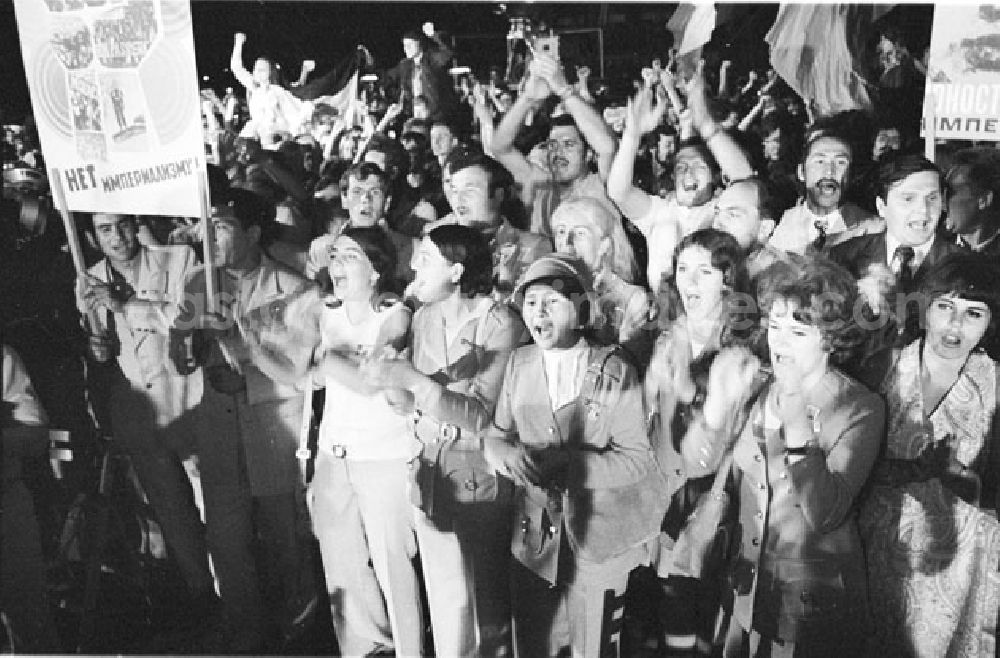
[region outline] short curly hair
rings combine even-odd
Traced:
[[[855,317],[860,308],[858,287],[855,279],[847,270],[824,256],[814,255],[807,257],[789,253],[785,258],[774,263],[761,273],[757,283],[757,296],[762,322],[765,322],[775,301],[783,300],[795,307],[792,314],[796,321],[819,328],[826,348],[830,353],[830,361],[835,364],[845,363],[865,343],[866,333]]]

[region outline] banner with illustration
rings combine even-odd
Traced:
[[[189,0],[15,0],[16,16],[34,114],[47,166],[58,171],[69,210],[188,216],[199,216],[198,178],[205,158]]]
[[[938,4],[935,10],[928,65],[927,94],[934,97],[933,113],[935,137],[945,139],[980,140],[1000,141],[1000,6],[988,5]]]

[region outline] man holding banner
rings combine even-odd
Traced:
[[[137,222],[133,216],[97,213],[93,217],[90,235],[104,257],[79,279],[79,298],[82,312],[95,313],[104,332],[91,326],[89,357],[99,362],[117,361],[109,397],[111,428],[116,440],[127,453],[164,533],[164,537],[185,581],[194,607],[206,611],[214,601],[213,580],[209,568],[203,528],[195,499],[200,498],[192,423],[186,412],[200,403],[203,388],[201,373],[174,369],[169,358],[172,336],[170,329],[172,309],[179,305],[185,279],[195,264],[194,252],[188,246],[170,246],[151,250],[139,244]],[[195,485],[194,493],[185,470]]]
[[[268,257],[261,247],[261,234],[274,223],[274,206],[246,189],[230,189],[213,194],[211,216],[215,241],[206,245],[207,259],[218,266],[219,310],[214,314],[204,295],[208,270],[201,269],[188,278],[186,304],[175,324],[181,329],[195,329],[207,347],[199,354],[205,383],[203,400],[192,412],[198,439],[198,454],[205,501],[208,541],[223,603],[224,626],[218,649],[259,652],[277,632],[291,638],[316,604],[312,548],[296,452],[305,395],[300,388],[282,383],[266,374],[267,366],[256,348],[261,333],[286,331],[281,358],[307,364],[319,339],[318,314],[310,321],[285,317],[285,305],[308,294],[314,286],[305,278]],[[305,331],[290,337],[288,326]],[[255,551],[255,536],[260,540],[260,554]]]

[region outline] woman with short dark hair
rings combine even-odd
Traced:
[[[481,432],[490,427],[508,357],[525,338],[524,324],[507,305],[493,301],[491,248],[480,230],[456,224],[445,224],[432,229],[419,245],[411,263],[416,276],[408,291],[422,304],[413,317],[409,342],[410,358],[376,360],[365,369],[368,383],[397,388],[408,401],[405,410],[414,412],[412,435],[420,454],[412,463],[416,496],[415,527],[427,595],[436,656],[497,656],[510,654],[510,610],[508,584],[511,488],[493,473],[483,454]]]
[[[997,443],[998,365],[982,348],[995,332],[1000,312],[999,274],[995,265],[978,255],[964,254],[947,258],[929,272],[919,289],[924,307],[921,337],[894,353],[891,366],[880,388],[887,402],[888,426],[884,456],[873,472],[871,492],[861,507],[860,526],[865,545],[873,616],[880,621],[872,637],[872,655],[953,656],[993,656],[996,648],[998,568],[1000,561],[1000,524],[996,519]]]

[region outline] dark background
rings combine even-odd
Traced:
[[[273,57],[291,79],[296,79],[303,59],[316,59],[318,73],[322,73],[360,44],[367,45],[380,70],[393,66],[403,55],[400,40],[403,33],[429,20],[455,39],[457,64],[468,65],[483,78],[489,65],[505,66],[505,40],[511,15],[527,15],[557,30],[603,27],[604,32],[605,78],[622,80],[626,83],[655,57],[663,57],[673,41],[665,26],[677,3],[569,3],[421,2],[417,3],[262,0],[192,0],[194,38],[199,72],[220,93],[237,83],[227,71],[234,32],[241,31],[249,35],[243,58],[249,68],[258,54]],[[768,54],[763,38],[771,26],[777,11],[777,4],[719,4],[719,26],[706,53],[710,67],[721,58],[732,59],[737,76],[751,67],[766,67]],[[21,122],[30,108],[12,0],[0,0],[0,106],[6,122]],[[918,55],[929,41],[933,5],[898,5],[888,17],[910,36],[911,51]],[[575,64],[587,64],[599,76],[595,36],[564,37],[563,55],[570,71]]]

